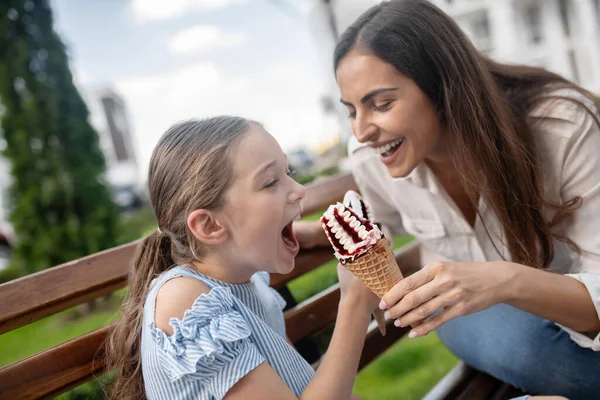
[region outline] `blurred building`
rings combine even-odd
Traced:
[[[107,170],[106,178],[112,190],[115,202],[123,209],[134,208],[141,204],[143,197],[143,181],[140,177],[139,166],[136,158],[130,126],[127,116],[126,104],[121,97],[110,88],[88,89],[80,90],[90,112],[90,122],[98,133],[101,147],[105,157]]]
[[[480,50],[500,61],[540,66],[557,73],[596,93],[600,93],[600,0],[431,0],[455,19]]]

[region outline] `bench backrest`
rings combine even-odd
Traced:
[[[138,242],[133,242],[0,285],[0,335],[77,305],[108,294],[126,286],[130,261]],[[103,344],[112,326],[109,325],[4,367],[0,369],[0,398],[15,399],[28,399],[54,396],[86,382],[104,371]],[[335,285],[286,311],[285,316],[288,336],[292,342],[296,343],[320,331],[334,323],[339,299],[339,287]],[[304,204],[304,213],[308,214],[322,210],[336,201],[341,200],[347,190],[356,188],[353,178],[347,173],[317,182],[309,186]],[[272,287],[281,288],[289,281],[321,265],[333,257],[331,249],[320,249],[299,253],[294,271],[287,275],[271,275]],[[361,362],[362,368],[391,345],[407,331],[399,329],[389,329],[386,337],[381,337],[373,324],[370,329]],[[418,248],[413,244],[402,249],[405,261],[403,271],[416,268],[418,261]]]

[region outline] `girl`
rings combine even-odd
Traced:
[[[128,297],[123,306],[122,316],[109,342],[110,367],[118,370],[111,397],[121,399],[308,399],[349,399],[371,313],[378,303],[378,298],[348,272],[339,267],[341,296],[337,322],[329,350],[317,372],[287,343],[282,309],[286,303],[269,285],[269,273],[290,273],[299,247],[291,228],[292,221],[300,218],[305,188],[290,178],[286,157],[275,140],[257,123],[234,117],[217,117],[205,120],[180,123],[168,130],[158,143],[151,158],[148,182],[151,202],[160,228],[143,241],[133,264]]]
[[[465,35],[449,17],[427,1],[406,0],[381,3],[366,12],[344,32],[334,53],[335,70],[343,104],[347,107],[355,139],[350,146],[354,177],[377,220],[395,234],[412,234],[421,243],[423,269],[396,285],[380,302],[397,326],[414,326],[409,337],[422,336],[435,329],[445,344],[469,364],[530,393],[563,395],[572,400],[598,398],[600,379],[600,134],[598,109],[590,93],[559,76],[539,68],[499,64],[478,53]],[[297,226],[298,237],[309,246],[326,243],[325,236],[308,223]]]

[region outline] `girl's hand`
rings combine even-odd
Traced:
[[[294,234],[299,243],[300,247],[304,249],[309,249],[320,246],[329,246],[330,244],[319,220],[313,221],[295,221],[292,226]]]
[[[353,274],[340,264],[338,263],[337,269],[340,286],[341,297],[341,301],[350,301],[354,304],[362,307],[364,306],[363,310],[370,313],[376,308],[380,301],[379,297],[366,286]]]
[[[379,308],[388,309],[386,316],[397,320],[393,324],[403,327],[411,324],[414,328],[408,336],[412,338],[425,335],[451,319],[480,311],[507,300],[511,289],[510,285],[517,269],[524,266],[508,262],[484,262],[470,263],[438,262],[427,266],[396,284],[382,299]],[[436,315],[429,317],[437,311]]]

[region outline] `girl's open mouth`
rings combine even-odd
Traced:
[[[287,251],[294,256],[298,254],[299,248],[299,244],[294,234],[292,227],[292,222],[285,226],[281,233],[282,240]]]

